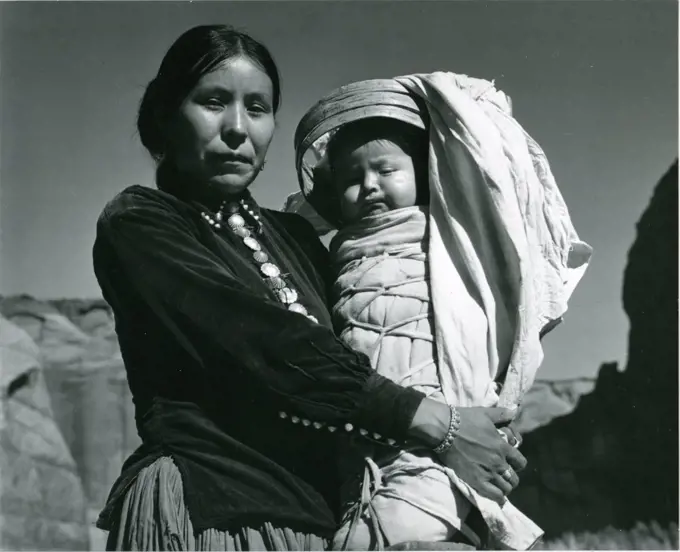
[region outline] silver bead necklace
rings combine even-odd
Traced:
[[[304,315],[313,322],[318,323],[318,319],[309,313],[305,307],[298,302],[300,296],[293,286],[285,282],[280,269],[263,250],[261,245],[247,225],[246,220],[239,212],[242,208],[254,222],[257,229],[255,234],[262,234],[263,230],[259,215],[255,211],[245,200],[241,199],[238,203],[225,201],[220,206],[214,216],[205,210],[201,212],[202,217],[216,230],[224,229],[224,221],[226,216],[226,226],[236,235],[241,238],[244,245],[250,250],[252,258],[258,267],[263,279],[279,301],[286,306],[288,310]]]

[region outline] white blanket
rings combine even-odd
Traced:
[[[425,101],[430,115],[430,218],[429,257],[438,359],[442,377],[450,377],[450,383],[442,382],[447,401],[461,406],[482,404],[515,407],[532,384],[544,356],[539,337],[547,326],[559,320],[567,310],[567,301],[584,272],[591,254],[591,247],[579,240],[542,150],[509,114],[509,101],[488,82],[450,73],[437,73],[402,77],[395,79]],[[507,370],[499,398],[493,384],[496,375]]]

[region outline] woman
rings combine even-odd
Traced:
[[[93,255],[95,270],[103,294],[115,313],[116,328],[136,408],[137,425],[143,444],[126,462],[97,525],[110,531],[108,549],[289,550],[323,549],[335,526],[334,436],[337,431],[355,431],[388,447],[412,438],[434,448],[444,461],[482,494],[501,502],[518,480],[507,481],[500,475],[524,468],[525,458],[499,437],[496,426],[510,422],[513,413],[504,409],[452,409],[374,374],[368,358],[351,350],[334,336],[325,302],[327,253],[309,224],[300,217],[259,208],[247,191],[261,170],[273,135],[280,94],[278,71],[268,51],[249,36],[224,26],[201,26],[184,33],[169,50],[144,95],[137,120],[141,141],[158,163],[157,190],[136,186],[124,190],[106,206],[99,220]]]

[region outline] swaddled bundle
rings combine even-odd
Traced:
[[[377,370],[403,384],[420,386],[451,405],[516,407],[533,381],[543,356],[539,336],[559,321],[590,257],[590,247],[579,241],[541,149],[511,117],[509,100],[488,82],[447,72],[352,84],[324,99],[303,118],[296,134],[297,164],[303,190],[316,210],[328,221],[339,224],[337,191],[326,180],[322,154],[308,163],[304,155],[337,129],[350,122],[373,117],[392,118],[429,131],[428,172],[429,209],[399,209],[364,219],[366,224],[343,229],[333,242],[333,252],[341,266],[337,283],[338,296],[333,315],[344,339],[373,358]],[[389,453],[363,449],[367,466],[353,506],[348,509],[339,537],[351,537],[350,528],[374,538],[381,535],[390,545],[403,540],[445,540],[447,528],[454,527],[469,535],[463,520],[471,507],[479,510],[498,546],[524,550],[533,544],[542,532],[507,501],[503,507],[481,496],[429,454],[418,450]],[[359,539],[351,548],[367,545]]]
[[[437,370],[427,263],[427,208],[414,206],[373,216],[340,230],[331,243],[331,252],[338,274],[334,289],[333,321],[344,341],[356,350],[366,352],[378,372],[404,386],[414,387],[431,398],[445,402]],[[358,439],[347,439],[341,466],[344,483],[342,498],[347,505],[341,527],[334,538],[334,548],[364,549],[373,539],[391,544],[412,540],[449,541],[457,530],[477,545],[480,538],[463,522],[471,508],[471,503],[451,488],[450,472],[439,463],[432,451],[422,446],[396,452],[387,447],[375,446]],[[351,477],[362,473],[359,479]]]

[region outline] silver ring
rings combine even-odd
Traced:
[[[511,467],[509,467],[501,473],[501,477],[507,481],[511,481],[513,475],[513,471]]]

